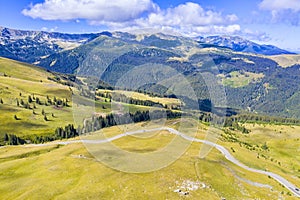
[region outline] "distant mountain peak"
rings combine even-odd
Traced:
[[[228,35],[218,36],[198,37],[197,39],[193,38],[151,31],[142,33],[114,32],[109,32],[76,34],[40,31],[30,31],[13,29],[4,27],[0,27],[0,55],[9,58],[31,63],[36,63],[43,57],[64,51],[74,49],[80,46],[84,45],[101,36],[105,36],[109,37],[133,44],[169,49],[176,49],[180,53],[182,45],[188,47],[198,46],[197,42],[215,46],[216,48],[221,47],[232,49],[233,51],[267,55],[294,54],[290,52],[271,45],[261,45],[237,36],[232,36]]]
[[[42,57],[50,55],[61,51],[73,49],[94,39],[101,35],[105,35],[111,37],[113,36],[110,32],[94,33],[74,34],[54,32],[38,31],[34,31],[20,30],[3,27],[0,27],[0,56],[31,63],[35,63]]]
[[[206,43],[215,45],[223,47],[227,47],[235,51],[242,52],[253,53],[257,54],[270,55],[291,54],[296,54],[285,50],[284,50],[272,45],[261,45],[251,41],[243,38],[239,36],[234,36],[224,35],[222,36],[216,36],[200,37],[199,36],[198,41],[202,43]]]

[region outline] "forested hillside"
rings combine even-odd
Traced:
[[[2,29],[1,37],[5,45],[0,46],[0,55],[30,62],[47,69],[53,71],[81,76],[93,76],[96,81],[93,85],[97,85],[99,79],[113,86],[118,85],[125,75],[135,76],[141,80],[147,80],[149,84],[139,85],[138,88],[134,88],[137,84],[130,85],[129,81],[125,87],[130,89],[140,89],[163,95],[176,95],[167,89],[172,85],[164,86],[158,83],[177,74],[182,74],[190,84],[200,101],[211,100],[212,96],[217,96],[218,91],[224,91],[226,98],[222,99],[222,103],[214,106],[229,107],[252,112],[285,117],[300,117],[300,104],[298,98],[300,94],[299,73],[300,66],[296,62],[289,62],[289,66],[280,66],[281,62],[276,63],[276,58],[256,54],[244,53],[248,52],[259,53],[251,50],[259,47],[255,43],[234,37],[209,37],[198,40],[184,37],[161,34],[133,34],[118,32],[110,33],[106,32],[92,35],[72,35],[25,32],[7,29]],[[266,55],[271,55],[276,51],[280,53],[290,53],[276,48],[260,46]],[[69,48],[55,47],[56,42],[61,41],[77,44]],[[214,77],[213,86],[207,86],[207,74]],[[50,40],[53,48],[47,50]],[[233,45],[243,45],[242,49]],[[154,83],[149,76],[155,77]],[[33,45],[39,48],[28,48]],[[208,88],[218,88],[216,91]],[[27,58],[23,56],[31,55]]]

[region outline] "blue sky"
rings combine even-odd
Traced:
[[[8,1],[0,0],[0,26],[18,29],[52,31],[74,33],[97,32],[105,30],[138,31],[142,30],[147,31],[151,30],[173,34],[177,33],[189,36],[206,35],[237,35],[261,43],[272,44],[289,50],[300,51],[300,39],[298,38],[300,34],[300,0],[197,0],[193,1],[179,0],[21,0],[23,1],[14,0]]]

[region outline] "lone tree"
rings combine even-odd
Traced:
[[[47,117],[48,116],[44,115],[44,120],[47,121],[48,121]]]
[[[43,108],[41,113],[43,114],[41,115],[45,115],[45,112]]]
[[[28,103],[32,103],[33,101],[30,95],[28,97]]]
[[[266,143],[266,142],[260,147],[264,150],[268,150],[269,148]]]
[[[3,103],[3,99],[1,97],[0,102],[2,105]]]
[[[38,97],[37,96],[35,100],[37,104],[40,104],[40,101]]]

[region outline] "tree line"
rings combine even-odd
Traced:
[[[96,95],[104,98],[109,99],[109,103],[112,100],[116,102],[121,102],[129,104],[147,106],[153,106],[157,105],[163,108],[169,109],[168,108],[179,110],[180,108],[180,106],[177,106],[173,105],[170,107],[159,102],[155,102],[151,100],[143,100],[137,99],[130,97],[127,96],[123,94],[115,93],[111,94],[107,92],[101,93],[103,92],[96,92]]]
[[[32,135],[27,137],[23,139],[12,134],[4,134],[4,137],[0,143],[0,145],[16,145],[28,143],[41,143],[53,141],[59,139],[64,139],[73,138],[86,133],[96,131],[106,127],[110,127],[115,125],[119,125],[131,123],[135,122],[134,123],[156,119],[160,119],[166,116],[168,119],[177,118],[181,116],[181,112],[174,112],[170,110],[162,111],[158,110],[151,113],[148,111],[138,111],[134,113],[128,113],[123,115],[119,114],[109,114],[104,117],[100,116],[98,117],[93,117],[89,120],[87,120],[83,126],[78,126],[76,129],[73,124],[69,124],[64,127],[60,127],[56,128],[53,134],[47,135]]]

